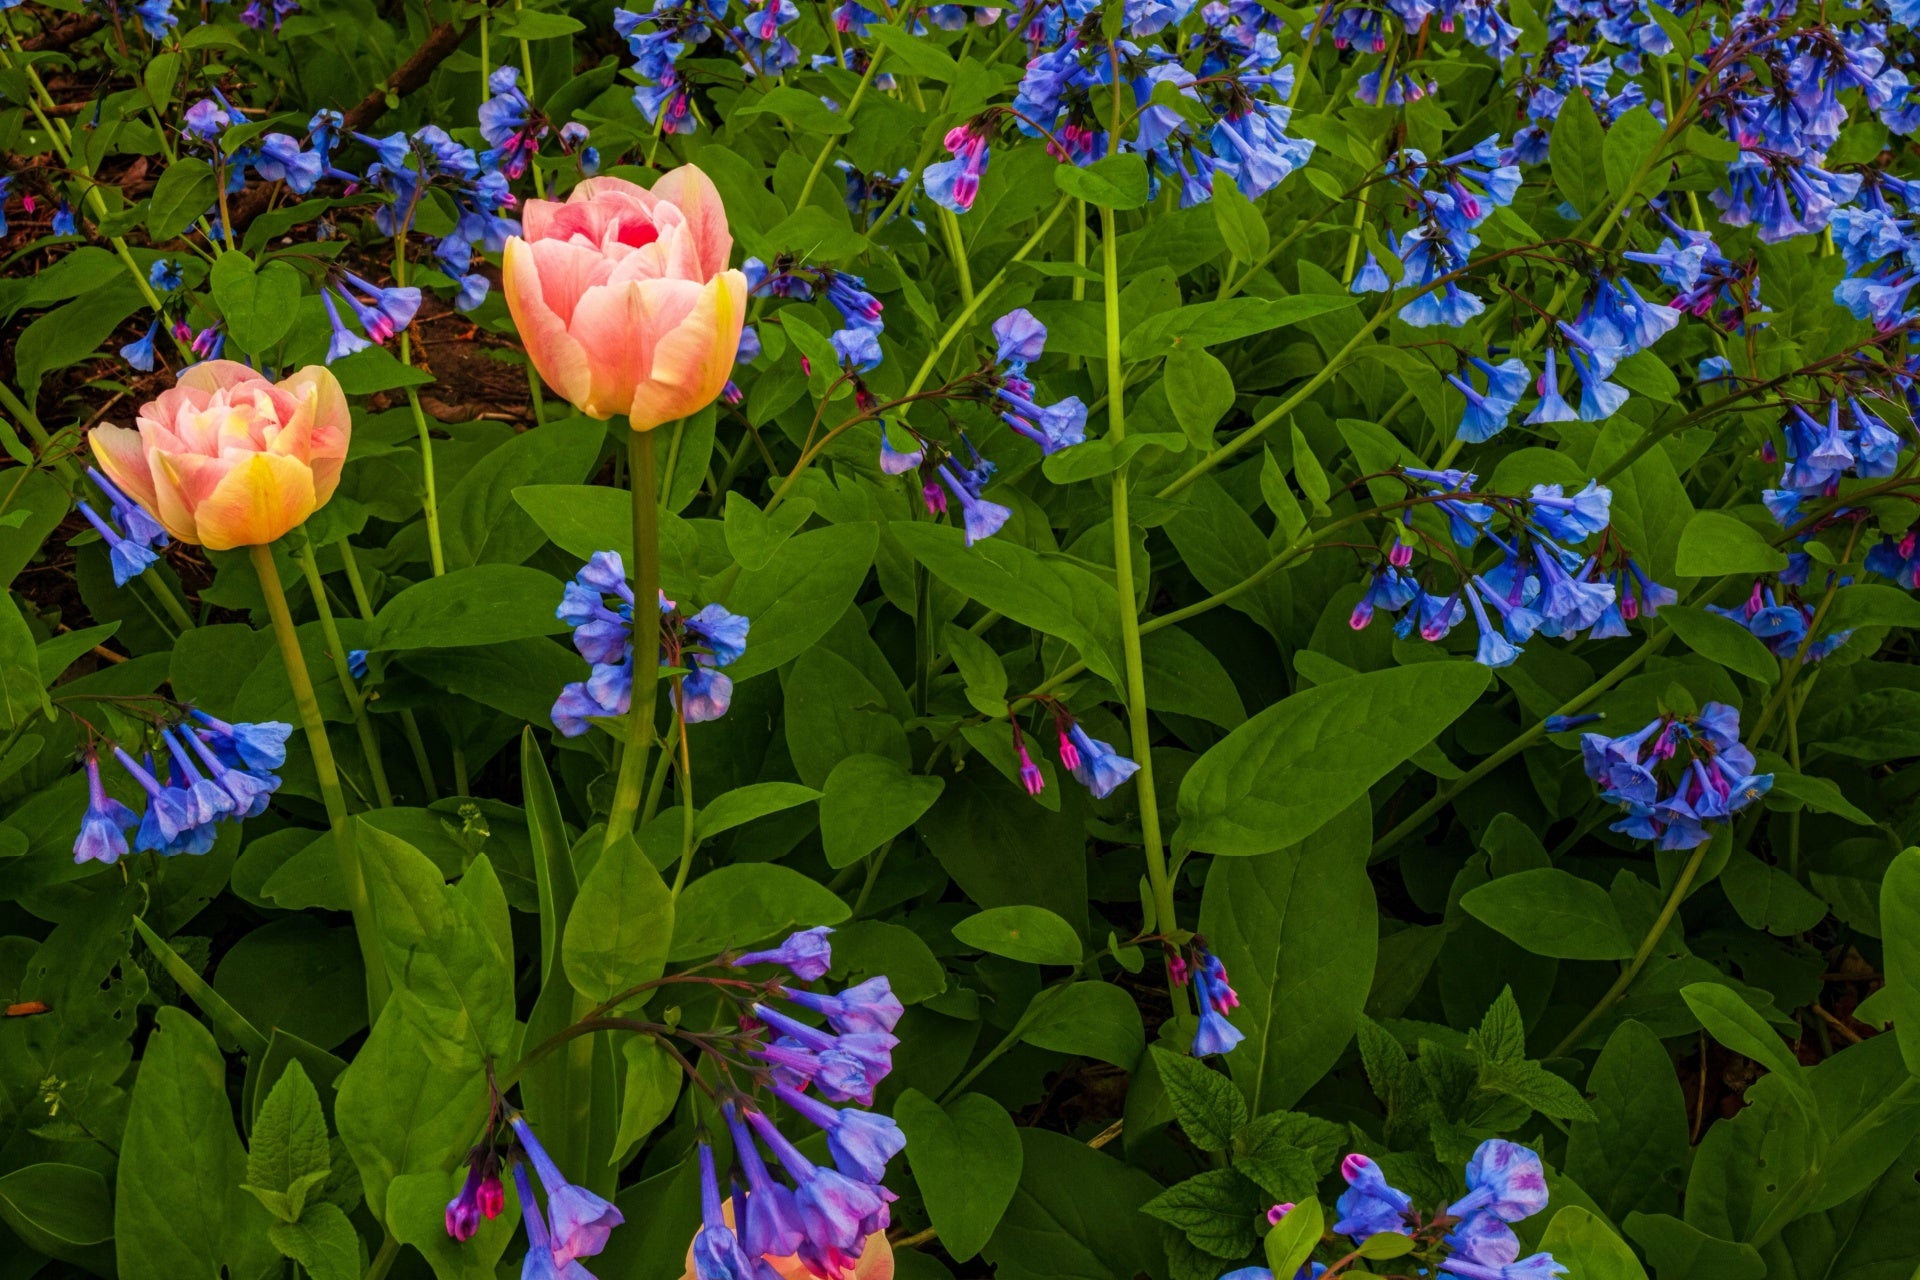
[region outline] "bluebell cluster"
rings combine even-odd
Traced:
[[[1820,661],[1835,651],[1852,636],[1851,629],[1831,632],[1807,644],[1808,635],[1816,617],[1816,609],[1801,599],[1794,588],[1806,582],[1812,558],[1803,552],[1791,556],[1789,569],[1777,575],[1778,587],[1757,580],[1745,601],[1731,608],[1708,604],[1707,610],[1736,622],[1762,642],[1773,655],[1784,660]],[[1875,553],[1869,552],[1867,568],[1876,570]],[[1847,585],[1851,578],[1837,578],[1834,585]]]
[[[1634,839],[1655,841],[1659,849],[1692,849],[1712,838],[1715,828],[1762,796],[1772,787],[1772,774],[1755,774],[1755,755],[1739,741],[1739,710],[1723,703],[1707,703],[1696,717],[1663,713],[1639,731],[1613,739],[1598,733],[1583,734],[1581,744],[1585,771],[1602,789],[1602,798],[1619,805],[1627,814],[1609,828]]]
[[[181,721],[158,728],[156,736],[168,762],[164,770],[148,750],[140,760],[116,744],[110,752],[148,798],[142,813],[106,794],[96,751],[90,747],[85,758],[90,797],[74,846],[75,862],[115,862],[131,849],[164,855],[203,854],[212,849],[219,821],[251,818],[264,812],[281,779],[271,771],[282,766],[291,725],[275,722],[230,724],[194,709]]]
[[[741,269],[754,296],[798,300],[822,299],[832,304],[842,318],[842,327],[829,336],[843,367],[851,374],[873,371],[884,358],[878,342],[884,330],[884,304],[868,290],[862,277],[828,267],[807,266],[784,254],[770,264],[757,258],[748,258]],[[757,334],[752,340],[754,355],[759,350]]]
[[[632,618],[635,601],[619,552],[596,552],[565,589],[556,617],[574,627],[573,642],[578,652],[592,665],[587,680],[565,684],[550,713],[554,724],[565,737],[585,735],[593,717],[618,717],[630,710],[633,672]],[[690,616],[682,616],[674,602],[660,594],[657,605],[662,616],[659,662],[662,666],[686,669],[676,682],[674,695],[678,712],[688,724],[719,719],[729,709],[733,685],[721,670],[744,654],[750,621],[712,603]]]
[[[1678,600],[1674,590],[1654,582],[1623,545],[1609,524],[1611,492],[1594,481],[1570,496],[1557,484],[1535,485],[1525,498],[1472,493],[1477,476],[1458,470],[1403,470],[1417,505],[1432,505],[1445,517],[1449,538],[1445,543],[1408,517],[1400,523],[1382,561],[1371,569],[1367,589],[1349,619],[1354,630],[1364,629],[1379,611],[1402,614],[1394,629],[1402,639],[1442,640],[1471,613],[1478,632],[1476,660],[1493,668],[1513,663],[1532,636],[1610,638],[1629,635],[1628,622]],[[1499,562],[1482,571],[1470,569],[1462,558],[1484,539],[1502,556]],[[1417,546],[1429,547],[1424,575],[1409,572]],[[1445,571],[1451,584],[1433,584],[1432,575]],[[1598,539],[1590,551],[1580,549],[1592,538]]]
[[[1907,442],[1857,396],[1830,398],[1818,416],[1799,405],[1791,406],[1782,425],[1785,465],[1778,487],[1763,492],[1763,501],[1781,525],[1790,525],[1802,517],[1802,506],[1808,499],[1837,497],[1841,480],[1849,476],[1862,479],[1886,478],[1895,474]],[[1773,444],[1769,441],[1766,452],[1773,461]]]
[[[131,500],[96,468],[88,466],[86,475],[104,496],[109,506],[109,517],[103,517],[85,498],[76,502],[77,509],[104,541],[109,550],[109,562],[115,585],[122,588],[158,560],[158,550],[167,546],[170,540],[162,527],[137,503]]]
[[[1410,1195],[1391,1185],[1377,1163],[1362,1153],[1349,1153],[1339,1167],[1348,1187],[1337,1200],[1338,1218],[1331,1229],[1356,1247],[1380,1233],[1411,1236],[1415,1247],[1443,1251],[1435,1267],[1439,1275],[1469,1280],[1553,1280],[1569,1270],[1549,1253],[1537,1252],[1521,1257],[1522,1245],[1512,1226],[1542,1211],[1548,1203],[1549,1193],[1540,1156],[1528,1148],[1502,1139],[1487,1139],[1475,1151],[1463,1170],[1468,1194],[1428,1216],[1415,1211]],[[1229,1273],[1220,1280],[1274,1280],[1267,1267],[1246,1267]],[[1318,1280],[1329,1268],[1310,1259],[1292,1280]],[[1296,1207],[1284,1202],[1267,1210],[1268,1223],[1278,1226]],[[1433,1274],[1423,1265],[1416,1274]]]
[[[1225,964],[1196,936],[1190,944],[1192,959],[1176,951],[1168,956],[1169,977],[1177,985],[1192,983],[1198,1010],[1198,1023],[1190,1049],[1191,1056],[1202,1057],[1230,1052],[1246,1035],[1231,1023],[1228,1015],[1242,1003],[1231,985]]]
[[[1497,209],[1511,204],[1521,185],[1521,173],[1510,152],[1494,134],[1466,151],[1433,163],[1420,150],[1404,149],[1390,160],[1385,176],[1404,193],[1415,221],[1402,235],[1389,230],[1387,241],[1403,286],[1417,288],[1466,269],[1480,240],[1475,231]],[[1413,326],[1460,326],[1485,309],[1482,300],[1450,281],[1437,290],[1423,292],[1400,309],[1399,318]],[[1351,285],[1354,292],[1390,292],[1396,285],[1372,251]]]
[[[1028,373],[1030,364],[1042,357],[1047,339],[1046,327],[1026,309],[1014,309],[993,322],[995,353],[993,363],[965,381],[958,392],[988,403],[1012,430],[1033,442],[1046,455],[1085,441],[1087,407],[1076,395],[1042,406]],[[924,504],[933,515],[945,515],[949,509],[948,494],[959,504],[968,545],[995,534],[1013,514],[1010,508],[983,498],[984,490],[998,469],[963,432],[957,435],[957,445],[967,453],[963,464],[956,449],[914,434],[915,449],[897,449],[883,423],[879,463],[884,474],[901,475],[918,472]]]
[[[890,1072],[897,1039],[892,1033],[905,1009],[883,975],[830,995],[774,983],[770,997],[824,1021],[822,1028],[759,1000],[750,1006],[746,1054],[771,1071],[770,1097],[824,1133],[831,1164],[815,1164],[775,1125],[762,1100],[730,1089],[721,1107],[732,1149],[730,1215],[724,1209],[711,1142],[701,1140],[702,1225],[693,1242],[694,1269],[700,1280],[741,1280],[766,1274],[765,1257],[796,1257],[816,1276],[842,1275],[858,1261],[870,1236],[887,1228],[894,1194],[882,1184],[888,1162],[905,1147],[905,1136],[889,1116],[866,1110],[880,1081]],[[778,948],[733,957],[733,966],[781,964],[803,982],[819,978],[832,961],[825,927],[795,933]]]

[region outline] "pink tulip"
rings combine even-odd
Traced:
[[[114,483],[156,518],[172,537],[216,551],[269,543],[301,524],[333,495],[348,448],[352,422],[345,395],[334,375],[323,367],[309,365],[277,384],[237,361],[211,360],[187,368],[174,387],[140,409],[135,430],[106,424],[90,432],[90,443],[101,468]]]
[[[747,297],[745,276],[727,267],[732,244],[719,194],[704,172],[687,164],[661,178],[650,191],[616,177],[597,177],[580,182],[565,203],[529,199],[523,211],[524,236],[510,239],[505,251],[504,294],[534,366],[557,393],[585,414],[602,419],[625,413],[633,430],[648,430],[714,403],[727,384],[737,353]]]

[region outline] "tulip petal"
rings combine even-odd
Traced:
[[[301,399],[309,419],[306,459],[313,472],[316,505],[324,505],[333,494],[348,452],[352,427],[350,406],[336,377],[325,366],[306,366],[279,383],[281,388]]]
[[[313,472],[294,458],[269,454],[256,454],[232,466],[194,510],[200,544],[213,551],[269,543],[301,524],[317,507]]]
[[[735,365],[747,293],[745,278],[739,271],[725,271],[706,283],[690,313],[671,330],[656,337],[649,376],[636,389],[628,413],[632,429],[645,430],[689,415],[714,402],[724,389]],[[675,282],[659,281],[635,286],[643,290],[656,290]]]
[[[569,332],[584,352],[592,383],[585,401],[575,401],[586,414],[602,418],[627,411],[641,385],[647,381],[658,338],[695,309],[699,286],[683,281],[646,280],[593,287],[582,297]]]
[[[200,362],[183,370],[178,379],[178,386],[210,393],[263,379],[258,371],[243,363],[231,360],[215,359]]]
[[[653,186],[653,196],[678,208],[692,237],[698,269],[697,279],[710,279],[727,269],[733,243],[723,202],[713,181],[696,165],[684,164],[666,174]]]
[[[102,472],[120,489],[152,514],[156,508],[155,491],[141,432],[109,424],[96,427],[89,433],[89,443]]]
[[[578,406],[590,395],[594,378],[582,345],[569,333],[567,320],[554,312],[545,301],[537,246],[516,237],[506,245],[503,272],[503,292],[510,312],[532,362],[548,385],[563,399]],[[608,417],[616,408],[593,416]]]

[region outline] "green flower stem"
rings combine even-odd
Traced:
[[[1005,281],[1012,267],[1023,260],[1035,249],[1072,201],[1072,197],[1063,193],[1033,232],[1000,270],[976,291],[971,301],[965,305],[924,359],[903,398],[914,396],[924,387],[938,359],[965,328],[982,305]]]
[[[336,672],[354,718],[354,723],[368,766],[379,808],[393,807],[393,797],[387,777],[376,731],[366,710],[366,701],[351,674],[346,650],[341,639],[310,542],[295,553],[312,596]]]
[[[516,36],[518,45],[524,82],[522,89],[530,105],[535,102],[535,88],[530,43],[525,36]],[[545,182],[537,164],[529,164],[537,198],[546,198]],[[518,14],[523,10],[522,0],[513,0],[514,13]],[[490,78],[491,66],[483,66],[482,75]]]
[[[1128,484],[1130,467],[1124,464],[1113,473],[1111,502],[1115,563],[1115,596],[1121,630],[1131,751],[1139,769],[1133,781],[1138,799],[1148,878],[1154,899],[1156,919],[1147,928],[1168,935],[1177,928],[1173,890],[1163,846],[1154,780],[1139,613],[1134,582]],[[1121,356],[1120,278],[1118,269],[1116,220],[1112,208],[1100,206],[1103,258],[1109,436],[1116,446],[1125,438],[1125,385]]]
[[[943,231],[956,272],[963,304],[969,304],[973,301],[974,289],[967,252],[956,215],[950,210],[940,206],[937,211],[937,216]]]
[[[1208,454],[1161,490],[1155,497],[1165,499],[1177,494],[1257,440],[1271,427],[1287,418],[1355,357],[1355,353],[1405,300],[1389,294],[1385,302],[1373,315],[1316,373],[1273,409]]]
[[[1599,1001],[1552,1050],[1548,1057],[1560,1057],[1575,1048],[1593,1024],[1621,999],[1645,966],[1687,895],[1713,842],[1709,840],[1696,847],[1673,885],[1659,915],[1643,939],[1629,962]]]
[[[331,834],[365,970],[370,1017],[376,1019],[389,994],[389,981],[380,944],[378,925],[371,905],[353,826],[324,723],[272,552],[268,544],[249,547],[306,736],[329,820]]]
[[[698,843],[695,838],[696,812],[691,772],[690,751],[685,720],[676,712],[675,726],[678,743],[678,765],[676,771],[677,798],[682,811],[682,837],[680,857],[671,889],[672,896],[676,903],[687,882]],[[675,680],[675,707],[682,704],[678,693],[679,681]]]
[[[443,576],[446,570],[437,503],[437,490],[432,441],[428,422],[415,387],[409,384],[405,392],[415,423],[422,459],[422,496],[432,572],[435,577]],[[404,240],[396,236],[393,270],[397,286],[406,286],[407,260]],[[404,364],[412,366],[410,325],[399,333],[400,360]]]
[[[875,79],[887,52],[885,45],[872,50],[868,66],[840,118],[849,125]],[[804,208],[836,145],[839,135],[829,135],[816,157],[794,205],[795,209]]]
[[[648,755],[653,740],[657,687],[660,613],[656,605],[659,587],[657,477],[653,431],[629,430],[628,450],[632,508],[632,563],[627,567],[634,584],[633,652],[636,656],[627,731],[605,834],[605,847],[609,847],[633,831],[642,800]]]
[[[65,454],[55,452],[55,441],[34,412],[4,381],[0,379],[0,406],[15,417],[41,451],[43,457],[71,488],[78,483],[80,472]]]
[[[414,711],[404,708],[399,714],[405,736],[424,789],[427,803],[431,804],[439,798],[428,753]],[[357,608],[362,618],[369,622],[375,621],[376,613],[358,566],[357,559],[349,540],[343,539],[337,544]]]

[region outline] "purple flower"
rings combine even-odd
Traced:
[[[744,953],[730,962],[735,968],[766,963],[781,965],[803,981],[812,981],[823,977],[831,966],[830,926],[819,926],[795,932],[775,949]]]
[[[1351,1153],[1342,1160],[1341,1172],[1348,1185],[1335,1206],[1341,1217],[1333,1224],[1333,1230],[1357,1242],[1383,1232],[1407,1234],[1411,1197],[1390,1185],[1374,1161],[1360,1153]]]
[[[688,724],[709,722],[723,717],[729,708],[733,689],[732,679],[696,660],[687,675],[681,678],[674,694],[681,718]]]
[[[106,794],[102,781],[97,756],[89,750],[85,764],[88,780],[89,801],[73,849],[75,862],[97,861],[112,864],[128,852],[126,832],[135,828],[140,820],[139,815],[127,806]]]
[[[1067,736],[1075,748],[1074,761],[1067,766],[1074,777],[1097,798],[1105,798],[1135,774],[1140,767],[1138,763],[1119,754],[1107,743],[1093,738],[1076,722],[1067,729]],[[1063,763],[1067,763],[1066,753],[1063,749]]]
[[[594,1280],[582,1264],[570,1258],[564,1261],[556,1257],[546,1222],[541,1213],[524,1165],[516,1163],[513,1170],[528,1238],[528,1252],[522,1266],[522,1280]]]
[[[891,1033],[904,1012],[904,1006],[893,993],[887,976],[878,975],[834,995],[788,990],[781,992],[786,999],[823,1016],[835,1031],[843,1034],[858,1033]]]
[[[1023,372],[1026,366],[1043,354],[1047,337],[1047,328],[1024,307],[1008,312],[993,323],[992,332],[997,344],[996,363],[1015,372]]]
[[[711,654],[715,666],[727,666],[743,655],[751,622],[743,616],[733,614],[718,604],[709,604],[684,622],[685,629],[703,642]]]
[[[859,1257],[872,1224],[877,1218],[883,1226],[886,1204],[879,1189],[835,1171],[814,1166],[761,1112],[751,1111],[745,1118],[794,1180],[794,1205],[805,1234],[797,1255],[818,1275],[835,1275]]]
[[[625,1221],[620,1211],[602,1197],[567,1181],[544,1150],[522,1115],[515,1115],[510,1122],[520,1144],[533,1164],[547,1195],[547,1213],[550,1229],[552,1258],[556,1266],[565,1266],[577,1258],[596,1255],[604,1249],[612,1230]]]
[[[1466,1167],[1465,1174],[1469,1194],[1447,1207],[1448,1215],[1462,1218],[1483,1210],[1508,1223],[1518,1222],[1540,1211],[1547,1204],[1548,1192],[1540,1157],[1528,1148],[1500,1139],[1488,1139],[1478,1147]]]
[[[695,1274],[702,1280],[752,1280],[755,1275],[753,1260],[744,1251],[734,1230],[726,1224],[716,1177],[712,1149],[705,1141],[697,1144],[700,1167],[702,1225],[695,1235],[691,1248]]]
[[[776,1083],[773,1094],[798,1114],[827,1133],[828,1147],[840,1172],[869,1183],[878,1183],[884,1175],[887,1163],[905,1147],[906,1137],[891,1117],[850,1107],[834,1108],[798,1091]]]

